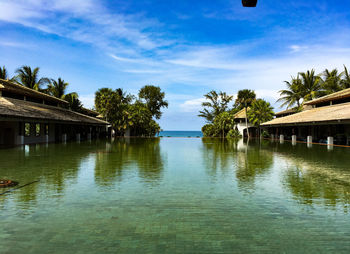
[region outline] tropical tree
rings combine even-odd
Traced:
[[[65,100],[69,103],[69,107],[72,111],[81,112],[82,112],[83,105],[82,105],[81,101],[80,101],[77,93],[69,93],[64,96],[64,100]]]
[[[167,108],[168,107],[168,103],[165,99],[165,93],[161,91],[160,87],[149,85],[145,85],[147,86],[142,87],[139,92],[139,99],[144,102],[147,107],[151,113],[153,117],[157,118],[155,119],[160,119],[161,115],[162,115],[161,108],[165,107]]]
[[[7,80],[8,78],[8,73],[6,68],[5,67],[5,66],[1,67],[0,68],[0,79],[2,79]]]
[[[350,77],[347,67],[344,65],[343,79],[341,81],[341,88],[344,89],[350,88]]]
[[[321,81],[322,90],[323,88],[322,95],[332,94],[331,93],[337,92],[343,89],[341,85],[342,78],[343,74],[343,72],[339,73],[337,69],[332,69],[334,70],[330,71],[327,69],[322,73],[323,79],[319,80]]]
[[[228,95],[224,92],[221,92],[217,93],[217,92],[213,90],[208,93],[204,95],[206,99],[206,102],[203,102],[202,105],[203,109],[198,116],[205,118],[208,123],[212,123],[216,117],[227,110],[228,108],[229,103],[232,101],[233,97]]]
[[[18,83],[26,87],[39,91],[43,85],[50,83],[50,80],[47,78],[39,78],[38,73],[39,75],[39,67],[37,67],[33,69],[29,66],[22,66],[22,67],[16,70],[17,75],[15,79]]]
[[[291,77],[291,81],[284,81],[287,87],[287,89],[281,90],[279,92],[281,97],[276,101],[279,102],[283,102],[280,107],[284,107],[287,106],[287,109],[294,106],[296,103],[298,108],[300,107],[300,100],[303,98],[302,93],[303,86],[298,74],[297,78]]]
[[[246,117],[245,118],[247,133],[248,139],[249,137],[248,122],[247,111],[248,107],[255,101],[256,97],[255,91],[247,89],[244,89],[239,91],[238,92],[237,98],[235,104],[236,106],[240,106],[244,108]]]
[[[113,109],[111,105],[113,99],[115,94],[113,93],[115,93],[112,89],[108,88],[102,88],[95,92],[95,108],[102,116],[108,120],[107,118],[111,110]]]
[[[214,120],[214,125],[217,129],[218,133],[220,133],[222,138],[225,138],[227,132],[234,127],[234,119],[233,115],[228,112],[223,112],[217,116]]]
[[[302,83],[302,92],[303,100],[306,101],[312,100],[318,97],[321,93],[322,89],[320,76],[316,75],[315,74],[315,70],[313,69],[310,71],[298,73],[301,77]]]
[[[64,98],[66,94],[66,90],[69,84],[62,79],[60,78],[58,78],[58,80],[51,79],[50,83],[48,85],[47,92],[51,95],[58,98],[63,99],[65,99]]]
[[[261,133],[260,129],[260,125],[265,122],[272,120],[274,115],[273,109],[269,102],[266,102],[266,101],[262,99],[257,99],[259,100],[254,101],[251,106],[248,112],[248,117],[250,122],[254,125],[258,127],[259,131],[259,133]]]

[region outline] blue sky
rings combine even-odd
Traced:
[[[147,84],[159,85],[165,92],[170,105],[159,122],[164,130],[199,130],[205,121],[197,116],[204,94],[213,89],[235,95],[238,90],[246,88],[255,90],[258,96],[271,102],[278,112],[278,106],[275,102],[278,97],[278,91],[284,87],[283,82],[298,72],[313,68],[319,73],[326,68],[335,68],[342,69],[343,64],[350,66],[350,0],[323,0],[313,1],[297,0],[291,1],[259,0],[257,8],[241,8],[241,0],[204,0],[200,1],[146,0],[123,1],[63,0],[50,1],[40,0],[0,0],[0,65],[5,65],[12,75],[15,69],[23,65],[40,66],[40,75],[55,78],[61,77],[70,84],[69,90],[78,92],[85,106],[93,107],[94,93],[100,87],[122,88],[134,94],[143,86]]]

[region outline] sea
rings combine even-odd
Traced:
[[[203,135],[201,131],[162,131],[156,136],[163,137],[192,137],[196,138],[203,137]]]

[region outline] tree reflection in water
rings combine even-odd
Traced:
[[[133,138],[127,139],[117,139],[112,143],[105,150],[97,152],[95,166],[95,180],[98,185],[105,186],[112,185],[117,181],[122,181],[124,175],[129,170],[131,174],[135,172],[135,166],[137,169],[138,175],[145,181],[155,183],[161,178],[164,166],[163,159],[161,155],[160,146],[159,144],[160,140],[156,138]]]
[[[219,168],[224,175],[231,168],[235,171],[236,179],[241,190],[255,190],[254,183],[257,177],[266,173],[272,167],[273,161],[273,156],[271,151],[263,149],[262,148],[266,145],[264,141],[259,144],[250,142],[250,144],[244,143],[243,139],[239,140],[219,139],[202,139],[204,147],[204,158],[206,162],[205,164],[207,167],[211,176],[215,176]]]
[[[347,167],[347,162],[350,150],[342,148],[336,148],[332,151],[328,152],[326,147],[320,146],[314,146],[311,150],[301,145],[294,148],[292,153],[288,150],[286,146],[280,146],[277,151],[287,163],[287,168],[283,173],[283,177],[282,182],[286,189],[290,191],[295,199],[304,204],[312,205],[316,204],[334,208],[338,205],[342,205],[345,211],[348,211],[350,202],[350,173]]]
[[[237,163],[236,176],[238,183],[239,188],[243,190],[255,190],[255,182],[257,177],[261,177],[269,172],[273,164],[273,155],[271,151],[264,148],[266,142],[262,141],[253,141],[247,142],[247,148],[237,152]]]

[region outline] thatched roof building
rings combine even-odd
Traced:
[[[326,123],[333,122],[338,123],[342,121],[350,121],[350,103],[345,103],[343,104],[339,104],[330,106],[326,106],[317,108],[314,108],[294,114],[283,117],[273,119],[273,120],[263,123],[262,126],[285,125],[311,124],[320,123]]]
[[[328,105],[336,103],[349,102],[350,98],[350,88],[348,88],[322,97],[303,103],[306,105],[311,105],[320,106],[325,105],[326,102]]]
[[[83,108],[82,114],[68,109],[68,102],[63,100],[9,81],[0,79],[0,145],[14,145],[49,142],[90,139],[94,137],[98,137],[107,132],[107,122],[97,118],[98,112]]]
[[[19,117],[25,119],[45,120],[51,122],[61,122],[84,124],[101,125],[107,125],[108,123],[100,119],[86,115],[63,108],[42,104],[35,103],[11,98],[0,97],[0,116],[10,118],[17,118]]]

